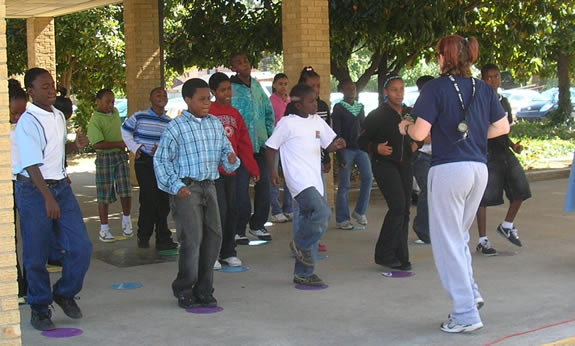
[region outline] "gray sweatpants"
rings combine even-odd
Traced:
[[[467,161],[443,164],[431,167],[428,178],[428,195],[430,230],[432,249],[435,262],[442,283],[453,303],[453,308],[451,315],[455,322],[459,324],[473,324],[481,321],[475,302],[480,295],[477,285],[474,280],[469,247],[469,230],[473,222],[480,202],[486,187],[488,175],[487,167],[483,163]]]

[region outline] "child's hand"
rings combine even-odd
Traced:
[[[251,182],[253,183],[257,183],[260,179],[260,177],[258,176],[254,176],[250,177]]]
[[[518,142],[512,145],[512,148],[515,153],[520,154],[524,148],[520,143],[521,141],[520,139]]]
[[[185,198],[191,195],[191,192],[187,186],[183,186],[178,192],[177,197],[181,199]]]
[[[418,149],[418,144],[415,142],[411,142],[411,148],[412,152],[416,152]]]
[[[387,156],[392,154],[393,150],[391,146],[387,145],[388,141],[386,141],[386,142],[378,144],[377,147],[377,153],[382,156]]]
[[[414,123],[408,120],[404,119],[398,125],[398,129],[401,135],[407,135],[406,130],[405,132],[405,127],[408,125],[413,125]]]
[[[235,164],[237,159],[237,156],[234,154],[236,153],[230,152],[227,157],[228,158],[228,162],[231,164]]]
[[[89,141],[87,136],[86,135],[82,133],[80,129],[78,129],[76,133],[75,145],[78,151],[84,148],[88,145]]]
[[[48,218],[53,219],[58,219],[60,216],[60,209],[58,204],[52,196],[51,194],[49,198],[45,201],[46,214]]]
[[[344,139],[342,138],[337,138],[334,142],[336,150],[336,151],[339,150],[346,148],[346,143]]]
[[[274,186],[279,187],[281,184],[281,180],[277,172],[275,171],[274,171],[270,173],[271,182]]]

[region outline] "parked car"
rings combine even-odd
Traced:
[[[540,92],[530,89],[517,89],[509,89],[500,91],[499,94],[507,98],[511,106],[514,119],[516,121],[518,111],[523,108],[527,107],[532,101],[540,97]]]
[[[128,108],[128,103],[127,99],[123,98],[116,98],[114,102],[114,107],[118,110],[120,117],[121,120],[123,124],[123,122],[127,116]]]
[[[547,115],[558,108],[558,88],[551,88],[541,93],[539,97],[535,99],[528,105],[517,112],[517,118],[529,121],[536,121],[545,120]],[[570,97],[573,108],[572,112],[575,112],[575,88],[570,88]]]

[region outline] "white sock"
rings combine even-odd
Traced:
[[[132,223],[131,222],[130,215],[123,215],[122,218],[122,224]]]
[[[488,240],[488,239],[485,235],[484,237],[480,237],[479,239],[479,243],[482,244],[487,242]]]
[[[509,229],[513,229],[514,225],[513,226],[513,222],[503,221],[502,224],[503,227]]]
[[[109,231],[109,225],[107,224],[101,224],[100,230],[103,231]]]

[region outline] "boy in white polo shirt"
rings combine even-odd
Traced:
[[[266,154],[271,180],[274,185],[279,186],[280,179],[274,164],[278,148],[287,185],[299,206],[299,227],[296,231],[290,246],[296,257],[293,283],[314,286],[320,286],[325,284],[314,272],[319,240],[327,228],[331,212],[324,197],[324,189],[321,174],[321,148],[331,152],[345,148],[346,144],[342,138],[336,139],[336,135],[326,122],[317,115],[317,103],[316,96],[312,88],[304,84],[298,84],[290,91],[290,99],[298,112],[284,117],[279,121],[272,135],[266,142],[268,148]]]
[[[13,168],[13,172],[16,176],[15,187],[15,200],[20,216],[20,225],[23,248],[23,261],[28,282],[27,300],[32,310],[31,322],[34,328],[41,330],[55,329],[49,308],[54,300],[69,317],[76,319],[81,318],[82,314],[74,299],[81,290],[84,278],[89,266],[92,247],[85,228],[80,208],[66,179],[67,175],[64,165],[65,154],[85,147],[88,142],[86,135],[78,134],[75,142],[66,144],[66,121],[62,113],[53,107],[56,97],[56,92],[53,79],[48,71],[38,68],[32,68],[25,73],[24,83],[32,102],[20,118],[16,127],[15,139],[18,150],[19,162]],[[53,285],[53,294],[46,265],[51,248],[54,229],[57,242],[62,249],[62,277]]]

